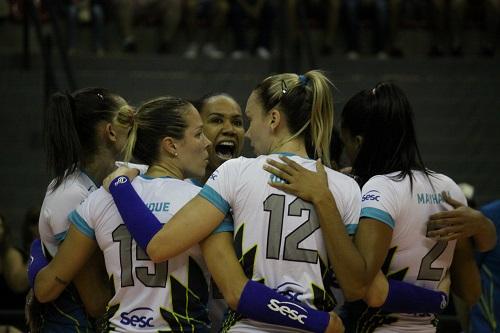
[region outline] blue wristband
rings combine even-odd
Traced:
[[[134,189],[128,177],[124,176],[119,176],[112,181],[110,185],[109,190],[114,200],[116,206],[127,228],[139,246],[146,251],[147,246],[156,233],[161,229],[163,225],[147,207]]]
[[[292,327],[304,330],[321,333],[325,332],[330,319],[329,313],[313,309],[308,306],[298,302],[293,301],[260,283],[251,280],[246,283],[238,304],[237,312],[246,317],[254,320],[282,326]]]
[[[448,299],[446,293],[440,291],[436,291],[414,285],[406,282],[389,279],[389,292],[385,302],[381,307],[382,310],[395,313],[440,313],[447,307]]]
[[[35,282],[36,276],[41,269],[48,265],[48,261],[43,252],[41,239],[36,239],[31,243],[30,254],[30,259],[28,265],[27,272],[30,285],[33,289]]]

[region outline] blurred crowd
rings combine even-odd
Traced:
[[[46,2],[39,0],[31,0],[38,4],[41,17],[46,17],[47,3],[54,7],[66,24],[67,42],[70,54],[78,50],[79,29],[88,24],[92,30],[93,50],[100,56],[104,55],[111,39],[120,38],[121,51],[128,53],[142,51],[138,26],[150,26],[157,29],[156,52],[161,53],[182,53],[185,58],[194,59],[201,55],[215,59],[227,57],[238,59],[253,56],[268,60],[280,43],[275,42],[284,39],[292,46],[311,36],[310,31],[318,32],[318,42],[312,43],[320,55],[344,54],[350,59],[356,59],[362,54],[370,53],[381,59],[406,56],[399,32],[402,28],[425,28],[429,36],[428,55],[432,57],[448,56],[462,56],[466,45],[465,32],[470,26],[481,31],[480,50],[467,50],[488,57],[494,56],[498,37],[498,25],[500,17],[500,0],[267,0],[61,0]],[[0,16],[22,19],[22,1],[6,0],[0,7]],[[370,32],[370,46],[362,45],[360,36],[366,32]],[[118,36],[109,29],[111,23],[117,25]]]

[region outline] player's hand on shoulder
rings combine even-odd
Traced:
[[[273,181],[275,182],[269,182],[269,185],[285,192],[296,196],[310,202],[314,202],[317,199],[330,194],[327,175],[323,165],[320,160],[317,161],[316,166],[317,171],[315,172],[305,168],[299,164],[285,156],[280,156],[280,159],[285,163],[281,163],[272,159],[268,159],[263,167],[263,169],[269,172],[285,182]]]
[[[330,318],[329,323],[326,330],[325,329],[325,333],[344,333],[345,329],[343,323],[341,319],[336,313],[332,312],[330,312]]]
[[[139,170],[134,168],[129,168],[122,166],[116,169],[105,178],[102,185],[105,189],[105,190],[109,192],[109,187],[112,181],[118,177],[123,176],[124,176],[128,177],[131,182],[139,173]]]

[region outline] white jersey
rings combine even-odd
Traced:
[[[70,216],[73,223],[81,232],[91,238],[95,238],[104,255],[107,272],[112,279],[115,293],[108,306],[108,324],[111,331],[124,332],[133,332],[182,331],[205,331],[209,328],[208,314],[206,308],[209,276],[198,245],[194,246],[183,253],[165,262],[154,264],[132,238],[121,218],[111,195],[101,188],[90,195]],[[133,187],[148,207],[161,222],[168,221],[182,207],[199,192],[200,188],[187,182],[170,178],[149,178],[141,176],[133,180]]]
[[[294,196],[273,188],[267,184],[269,180],[282,181],[262,169],[267,158],[278,159],[278,154],[249,159],[242,157],[225,162],[210,177],[200,194],[225,214],[231,207],[234,221],[236,253],[247,276],[253,280],[263,282],[267,286],[290,298],[322,310],[331,311],[335,305],[336,301],[330,289],[334,284],[323,238],[316,213],[312,204]],[[335,198],[340,214],[348,232],[353,235],[357,226],[360,209],[360,191],[356,182],[347,176],[327,168],[329,186]],[[295,332],[299,330],[260,323],[246,319],[241,320],[234,312],[226,320],[223,329],[233,332]],[[315,161],[292,155],[292,160],[309,169],[315,170]]]
[[[77,170],[73,174],[68,176],[57,189],[52,190],[53,182],[48,187],[45,198],[42,205],[39,220],[39,228],[40,238],[51,256],[55,255],[60,244],[64,239],[70,224],[68,217],[69,213],[75,209],[89,194],[98,188],[95,184],[83,171]]]
[[[393,234],[388,255],[386,259],[387,266],[382,268],[385,274],[390,278],[403,281],[433,290],[437,290],[438,285],[450,267],[452,262],[456,241],[436,241],[426,237],[428,220],[431,214],[441,211],[448,210],[450,206],[445,202],[441,194],[444,190],[453,198],[466,205],[466,199],[458,186],[448,177],[442,174],[432,173],[428,178],[422,171],[413,171],[413,187],[410,189],[410,177],[406,176],[403,180],[399,181],[393,179],[398,173],[374,176],[362,188],[362,205],[361,218],[365,217],[375,219],[386,224],[393,229]],[[428,314],[393,314],[385,315],[367,312],[365,317],[358,319],[365,324],[358,327],[366,327],[380,326],[374,332],[435,332],[434,315]],[[371,325],[367,323],[378,323],[378,325]]]

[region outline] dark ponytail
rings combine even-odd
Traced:
[[[47,166],[51,169],[55,176],[55,182],[52,188],[57,188],[62,182],[66,174],[71,174],[77,169],[81,154],[81,146],[74,119],[74,101],[71,101],[72,97],[70,94],[56,93],[51,97],[49,107],[45,113],[44,130],[44,138],[47,155]]]
[[[54,173],[55,181],[52,185],[52,189],[57,188],[67,176],[74,173],[84,159],[90,159],[96,152],[99,144],[96,133],[96,125],[102,121],[111,122],[115,121],[120,125],[130,127],[127,117],[117,117],[119,110],[128,105],[121,97],[103,88],[84,88],[71,94],[58,92],[51,96],[50,103],[44,118],[44,138],[47,155],[47,166]]]

